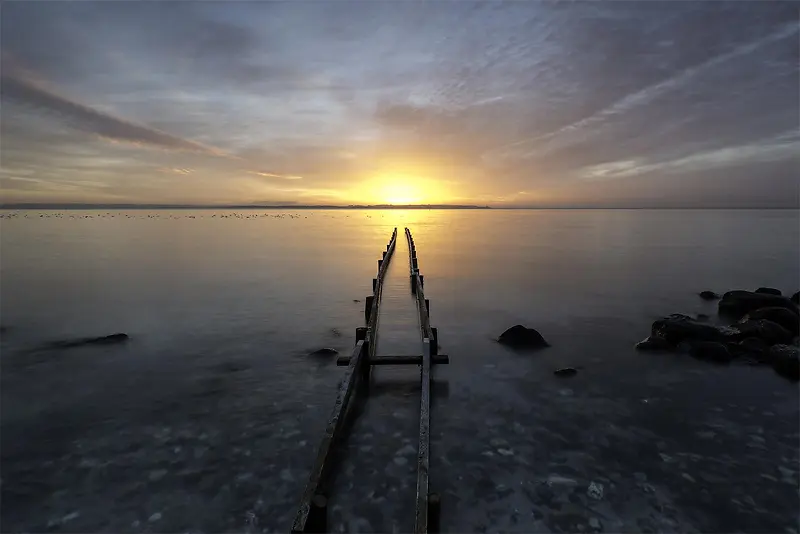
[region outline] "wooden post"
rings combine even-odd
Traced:
[[[434,327],[431,327],[433,338],[431,339],[431,343],[430,347],[431,349],[431,353],[433,356],[438,355],[438,328]]]
[[[429,494],[428,503],[428,533],[440,533],[440,523],[441,507],[440,496],[436,493]]]
[[[373,295],[376,291],[377,287],[377,278],[373,278],[372,281],[372,287]]]
[[[387,252],[387,251],[383,251],[382,255],[383,259],[385,259]],[[388,246],[387,249],[388,250]]]
[[[415,273],[412,272],[411,277],[410,275],[411,283],[411,287],[412,293],[416,294],[416,277]]]
[[[371,367],[369,360],[371,339],[374,334],[369,328],[367,328],[364,346],[364,356],[360,362],[361,368],[355,371],[359,372],[364,381],[364,387],[368,389],[369,378]]]
[[[420,284],[424,289],[424,277],[423,275],[419,275]]]
[[[370,295],[366,297],[365,302],[365,322],[369,322],[371,312],[373,304],[374,299],[374,295]]]
[[[308,520],[306,524],[306,532],[313,533],[327,533],[327,500],[323,494],[316,494],[312,500]]]
[[[416,257],[413,257],[412,260],[412,265],[414,269],[417,269],[418,267],[418,261]]]
[[[378,271],[380,271],[383,261],[383,259],[379,259],[378,262]]]
[[[425,301],[426,311],[430,316],[430,300],[426,298]]]
[[[368,327],[357,327],[356,330],[356,342],[366,340],[367,328]]]

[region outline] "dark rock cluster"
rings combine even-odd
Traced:
[[[712,324],[681,314],[673,314],[655,321],[652,325],[650,336],[635,346],[639,350],[673,351],[687,354],[697,359],[726,364],[738,359],[754,364],[770,365],[780,375],[794,381],[800,380],[800,340],[800,313],[797,303],[799,293],[795,293],[791,299],[783,296],[779,290],[763,287],[751,292],[742,290],[730,291],[720,297],[718,305],[719,318],[726,319],[727,325]],[[705,291],[699,294],[705,300],[716,298],[716,293]]]

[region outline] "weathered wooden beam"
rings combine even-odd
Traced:
[[[369,323],[374,303],[374,295],[369,295],[365,297],[365,322]]]
[[[366,341],[358,341],[353,349],[352,356],[345,375],[341,382],[333,410],[319,447],[317,456],[313,465],[310,476],[302,496],[300,505],[292,526],[292,533],[300,533],[307,532],[309,516],[312,508],[312,502],[316,496],[323,494],[322,488],[330,469],[330,457],[335,442],[341,437],[340,432],[343,425],[349,400],[355,388],[358,368],[366,351]],[[312,523],[320,519],[312,518]]]
[[[428,532],[428,516],[429,508],[428,504],[429,490],[429,462],[430,400],[431,355],[430,350],[430,340],[426,337],[423,341],[423,360],[421,368],[421,389],[420,412],[419,441],[418,448],[416,498],[415,525],[414,534],[424,534]]]
[[[441,501],[439,494],[433,493],[429,495],[428,504],[428,532],[432,534],[440,532]]]
[[[368,326],[356,328],[356,343],[348,360],[346,372],[340,384],[333,410],[319,447],[312,469],[292,525],[291,533],[318,532],[326,532],[328,528],[327,519],[327,499],[325,495],[325,486],[332,467],[332,451],[335,445],[342,437],[348,410],[349,401],[358,384],[367,382],[358,378],[367,378],[371,366],[364,363],[374,355],[378,310],[383,281],[396,244],[397,228],[395,228],[386,249],[378,263],[378,275],[373,281],[373,294],[366,297],[365,306],[365,321]]]
[[[311,505],[308,519],[306,523],[306,528],[305,532],[309,533],[320,534],[328,532],[327,518],[327,498],[321,494],[317,494],[312,498]]]
[[[389,356],[378,356],[370,358],[363,363],[371,365],[422,365],[423,355],[391,355]],[[437,355],[431,354],[431,364],[436,365],[449,364],[449,356],[445,354]],[[341,356],[337,358],[337,366],[345,366],[349,365],[351,356]]]

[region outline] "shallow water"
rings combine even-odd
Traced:
[[[363,322],[363,303],[391,230],[408,226],[414,234],[433,322],[451,365],[436,368],[432,418],[431,488],[441,494],[444,531],[781,532],[798,530],[798,388],[766,368],[710,365],[678,356],[635,353],[633,344],[647,335],[653,319],[669,313],[713,313],[716,305],[699,300],[697,291],[772,286],[791,293],[800,288],[800,214],[796,211],[702,210],[400,211],[205,211],[6,212],[0,221],[2,356],[2,531],[287,531],[343,372],[331,358],[308,357],[307,352],[326,345],[346,352]],[[333,522],[339,531],[410,531],[412,524],[418,374],[410,369],[379,369],[349,448],[359,459],[336,482],[355,488],[332,507]],[[491,339],[516,322],[536,327],[553,346],[532,356],[504,350]],[[29,353],[48,340],[115,333],[129,333],[128,345]],[[574,378],[558,379],[551,371],[565,365],[584,366]]]

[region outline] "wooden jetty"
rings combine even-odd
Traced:
[[[439,495],[431,492],[429,481],[430,457],[430,418],[431,372],[432,365],[449,363],[448,355],[438,355],[438,331],[430,326],[430,303],[424,294],[424,278],[420,273],[414,239],[409,229],[405,227],[405,235],[408,245],[409,277],[411,290],[415,297],[421,349],[421,354],[377,354],[380,318],[391,326],[385,315],[381,317],[381,301],[388,268],[396,247],[398,236],[395,228],[378,264],[378,274],[372,281],[372,294],[365,299],[365,327],[357,328],[355,345],[350,355],[338,357],[337,365],[347,367],[339,388],[332,412],[321,441],[291,529],[292,533],[320,533],[328,531],[328,501],[330,488],[329,481],[335,468],[334,448],[347,438],[346,420],[350,414],[351,402],[356,392],[367,390],[371,367],[375,365],[420,365],[420,390],[419,435],[417,461],[416,502],[414,522],[414,533],[439,532],[440,500]]]

